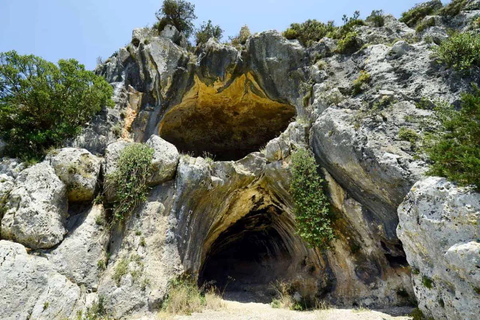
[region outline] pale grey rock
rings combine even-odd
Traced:
[[[54,169],[57,175],[67,186],[67,193],[69,201],[75,202],[88,201],[93,200],[97,187],[97,182],[100,172],[102,160],[84,149],[74,148],[65,148],[51,152],[46,159]]]
[[[15,178],[17,177],[19,173],[27,167],[25,163],[22,163],[19,159],[11,158],[3,158],[1,159],[0,160],[0,173]]]
[[[27,254],[26,248],[19,244],[0,239],[0,301],[1,317],[6,320],[29,319],[66,319],[76,316],[76,312],[83,309],[84,298],[81,289],[64,276],[57,273],[47,259]]]
[[[150,185],[157,185],[172,179],[175,175],[176,169],[180,156],[178,151],[176,147],[172,144],[166,141],[157,135],[153,135],[147,140],[146,145],[153,148],[154,152],[152,162],[152,175],[148,179],[147,183]]]
[[[411,49],[411,47],[407,42],[402,40],[403,41],[397,41],[392,47],[390,53],[390,55],[394,56],[396,58],[403,56],[405,53]]]
[[[52,251],[46,255],[49,260],[56,271],[70,279],[78,285],[83,285],[88,289],[97,289],[100,276],[103,271],[103,266],[106,265],[107,257],[106,251],[109,238],[106,224],[105,213],[102,205],[95,205],[85,211],[71,218],[73,231],[68,234],[60,245]]]
[[[6,211],[1,222],[1,232],[2,238],[13,240],[33,249],[46,248],[50,248],[61,242],[66,232],[64,225],[65,219],[67,215],[67,207],[66,186],[56,175],[54,170],[47,162],[43,162],[22,171],[17,178],[15,182],[16,187],[10,192],[7,202],[5,206]]]
[[[478,293],[480,286],[480,244],[478,240],[480,236],[480,194],[466,188],[461,188],[443,178],[430,177],[416,183],[402,204],[397,208],[400,221],[397,231],[399,237],[403,244],[409,263],[414,271],[412,275],[415,293],[419,302],[419,307],[425,316],[437,319],[460,319],[471,320],[478,319],[478,311],[480,307],[480,299]]]
[[[290,123],[286,130],[278,137],[268,142],[265,148],[264,153],[267,160],[271,162],[276,161],[282,160],[287,158],[291,155],[293,150],[300,148],[305,148],[306,146],[305,142],[307,139],[308,124],[297,122]]]
[[[170,25],[166,25],[162,31],[160,33],[160,37],[163,37],[169,39],[174,43],[178,45],[183,48],[187,48],[188,43],[187,40],[183,34],[183,33],[179,32],[174,26]]]
[[[103,169],[105,177],[113,173],[117,168],[117,163],[120,157],[122,152],[127,146],[132,144],[132,142],[121,140],[118,141],[108,145],[105,152],[105,163]]]

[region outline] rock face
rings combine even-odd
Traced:
[[[412,268],[414,288],[421,309],[425,316],[437,319],[477,319],[480,306],[479,292],[480,284],[480,194],[464,188],[460,188],[442,178],[432,177],[416,183],[404,201],[398,209],[399,218],[398,235],[404,246],[408,261]]]
[[[2,319],[63,319],[75,316],[77,310],[83,310],[84,296],[80,288],[65,277],[56,272],[46,258],[28,255],[26,249],[21,245],[0,239],[0,301],[2,308]]]
[[[168,293],[170,280],[188,275],[202,284],[215,284],[218,288],[250,293],[261,301],[270,302],[274,294],[270,287],[276,280],[287,283],[296,299],[311,305],[317,299],[339,306],[362,306],[373,308],[411,305],[416,299],[424,314],[439,319],[474,319],[479,306],[478,241],[479,195],[438,178],[424,179],[428,160],[416,153],[421,142],[418,137],[436,125],[431,118],[433,102],[440,99],[459,106],[461,94],[480,78],[476,70],[467,78],[436,63],[431,54],[438,42],[448,36],[447,29],[467,30],[478,11],[478,1],[470,1],[467,10],[450,19],[434,16],[435,25],[419,33],[388,15],[383,26],[354,26],[358,42],[366,45],[353,54],[337,54],[338,40],[325,38],[306,48],[274,31],[255,34],[240,49],[211,40],[189,53],[183,35],[169,25],[159,34],[147,28],[133,30],[132,41],[95,70],[113,85],[115,108],[102,110],[69,146],[51,154],[45,162],[27,169],[14,158],[0,161],[0,213],[2,237],[18,243],[0,241],[0,298],[0,310],[7,310],[6,318],[70,318],[101,300],[109,313],[116,318],[139,318],[156,313]],[[300,148],[310,149],[316,158],[335,217],[333,222],[336,236],[329,250],[310,249],[296,232],[294,203],[290,195],[292,154]],[[149,197],[122,223],[112,223],[110,208],[114,197],[102,188],[105,177],[115,171],[122,151],[131,143],[145,143],[154,149]],[[90,204],[96,191],[106,194]],[[34,289],[29,295],[23,282]]]
[[[16,187],[10,191],[5,207],[5,212],[1,222],[1,238],[13,240],[33,249],[46,248],[50,248],[61,242],[66,232],[64,225],[67,213],[66,185],[56,176],[52,167],[46,162],[42,162],[21,172],[15,181]]]
[[[67,148],[63,148],[54,154],[50,154],[47,158],[58,176],[67,186],[67,190],[68,200],[73,202],[84,201],[89,201],[93,199],[97,186],[97,181],[99,177],[101,166],[101,159],[93,155],[85,149]]]

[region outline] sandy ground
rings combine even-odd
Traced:
[[[314,311],[295,311],[283,309],[274,309],[268,304],[249,302],[251,303],[223,300],[223,305],[221,309],[217,310],[206,310],[201,313],[195,313],[190,316],[176,316],[172,319],[183,320],[218,320],[222,319],[243,320],[333,320],[408,320],[413,319],[408,316],[400,316],[407,313],[411,310],[402,308],[394,309],[382,312],[362,309],[358,310],[346,309],[333,309]]]

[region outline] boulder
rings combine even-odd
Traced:
[[[179,159],[179,153],[176,147],[172,144],[168,142],[156,135],[153,135],[147,140],[146,145],[154,149],[154,152],[152,162],[152,174],[147,181],[149,185],[157,185],[172,179],[174,177]]]
[[[81,289],[64,276],[57,273],[47,259],[38,256],[28,255],[25,247],[19,244],[0,239],[0,295],[1,315],[2,319],[10,320],[17,319],[72,319],[83,307],[83,298]]]
[[[5,213],[1,222],[1,238],[13,240],[33,249],[50,248],[61,242],[66,232],[64,222],[67,215],[67,207],[66,186],[57,176],[53,168],[46,162],[42,162],[25,170],[20,173],[15,182],[16,187],[11,191],[5,206]]]
[[[50,163],[59,177],[67,186],[67,190],[68,200],[74,202],[85,201],[89,201],[94,198],[101,167],[101,159],[93,155],[88,151],[84,149],[74,148],[64,148],[49,154],[47,158]]]
[[[412,274],[414,289],[419,303],[419,307],[427,318],[442,319],[460,319],[471,320],[478,319],[478,311],[480,307],[479,291],[480,285],[480,194],[475,192],[468,188],[461,188],[443,178],[435,177],[430,177],[416,183],[398,209],[398,213],[400,221],[397,230],[398,236],[403,244],[407,259],[412,268]]]

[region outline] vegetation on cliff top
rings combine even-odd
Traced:
[[[94,114],[101,110],[101,106],[114,106],[112,99],[113,88],[101,77],[97,76],[75,60],[60,60],[57,65],[32,55],[20,55],[13,51],[0,54],[0,137],[7,144],[5,152],[10,156],[25,159],[40,159],[50,147],[59,147],[67,138],[73,137],[79,133],[82,126],[88,122]]]
[[[156,16],[158,22],[153,26],[160,32],[169,24],[175,26],[176,29],[184,34],[188,38],[192,33],[194,29],[193,21],[197,18],[194,12],[195,10],[195,5],[188,2],[184,0],[164,0],[161,8],[157,11]]]
[[[328,199],[324,191],[324,180],[320,177],[315,159],[312,153],[305,149],[298,149],[292,156],[292,177],[290,189],[295,205],[295,212],[297,228],[298,233],[310,246],[322,249],[328,248],[329,244],[334,238],[334,231],[332,225],[332,216]]]

